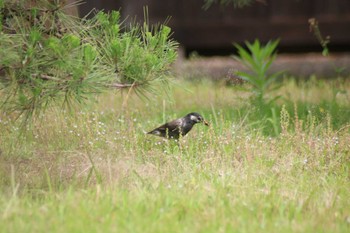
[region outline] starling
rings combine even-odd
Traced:
[[[196,123],[203,123],[207,126],[209,126],[209,123],[203,119],[203,117],[199,114],[195,112],[192,112],[183,117],[164,124],[153,130],[147,133],[148,134],[152,134],[157,136],[164,137],[171,139],[179,139],[179,138],[181,134],[181,137],[186,135],[192,128]]]

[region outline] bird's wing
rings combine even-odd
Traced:
[[[183,119],[181,118],[179,119],[177,119],[172,121],[165,124],[164,127],[168,129],[169,131],[173,132],[179,130],[179,128],[181,128],[183,124]]]
[[[166,133],[167,130],[171,132],[172,131],[176,130],[172,124],[169,125],[169,123],[166,123],[154,129],[147,133],[150,134],[154,134],[159,135],[163,133]]]
[[[153,134],[158,136],[162,136],[164,137],[168,134],[173,137],[180,133],[180,130],[183,124],[183,119],[180,118],[164,124],[156,128],[149,132],[147,133],[149,134]]]

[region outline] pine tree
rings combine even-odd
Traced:
[[[132,88],[140,93],[147,91],[152,91],[152,86],[157,82],[167,82],[171,63],[176,59],[176,54],[177,43],[170,39],[171,29],[164,25],[150,27],[146,21],[143,25],[123,25],[120,21],[120,14],[117,10],[109,13],[97,12],[90,18],[79,18],[66,14],[64,10],[74,4],[66,5],[58,0],[0,0],[0,107],[2,111],[19,115],[24,114],[26,119],[39,114],[48,108],[82,102],[98,93],[111,88]]]

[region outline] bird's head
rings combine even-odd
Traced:
[[[209,123],[206,121],[204,119],[200,114],[193,112],[191,114],[190,112],[187,116],[192,122],[197,123],[203,123],[207,126],[209,126]]]

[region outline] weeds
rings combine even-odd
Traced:
[[[236,49],[237,48],[239,56],[235,56],[235,59],[242,63],[248,70],[247,72],[241,71],[236,71],[235,75],[239,77],[245,81],[250,85],[248,91],[252,93],[253,97],[252,102],[257,106],[266,104],[265,100],[267,91],[272,91],[271,87],[274,81],[281,76],[283,72],[279,72],[272,74],[268,73],[270,67],[276,58],[277,55],[275,51],[279,41],[277,40],[269,42],[263,47],[257,39],[253,43],[246,42],[247,50],[237,44],[235,44]],[[274,87],[275,90],[279,88],[278,85]],[[272,102],[276,99],[272,99],[268,102]]]
[[[322,47],[323,48],[322,55],[324,56],[328,56],[329,54],[329,50],[328,45],[330,42],[330,36],[326,36],[325,39],[322,35],[318,25],[318,21],[314,18],[311,18],[308,20],[310,28],[310,32],[313,32],[314,35]]]
[[[18,123],[5,115],[1,115],[0,130],[1,147],[0,166],[0,218],[3,232],[115,231],[122,232],[192,232],[247,231],[291,232],[306,231],[347,232],[349,227],[349,166],[350,114],[347,101],[334,108],[321,104],[332,100],[332,92],[326,82],[316,88],[310,85],[304,86],[291,81],[284,83],[294,95],[281,106],[275,104],[275,115],[271,113],[271,120],[281,134],[276,135],[268,120],[260,117],[252,106],[237,99],[240,90],[232,91],[232,87],[216,87],[206,84],[196,85],[185,83],[192,92],[174,89],[174,100],[169,101],[159,98],[147,106],[134,97],[130,97],[128,108],[120,115],[118,106],[123,102],[118,94],[109,93],[99,98],[100,102],[83,110],[75,116],[66,113],[48,112],[33,124],[33,128],[24,133],[21,141],[14,145],[17,134],[16,128]],[[211,121],[211,128],[197,126],[178,144],[147,136],[145,132],[161,122],[181,116],[190,109],[198,111]],[[275,94],[287,97],[288,93],[282,89]],[[349,84],[345,82],[341,88],[347,91]],[[323,99],[318,98],[317,92],[322,92]],[[319,109],[322,105],[324,112],[320,114]],[[313,95],[304,94],[312,90]]]

